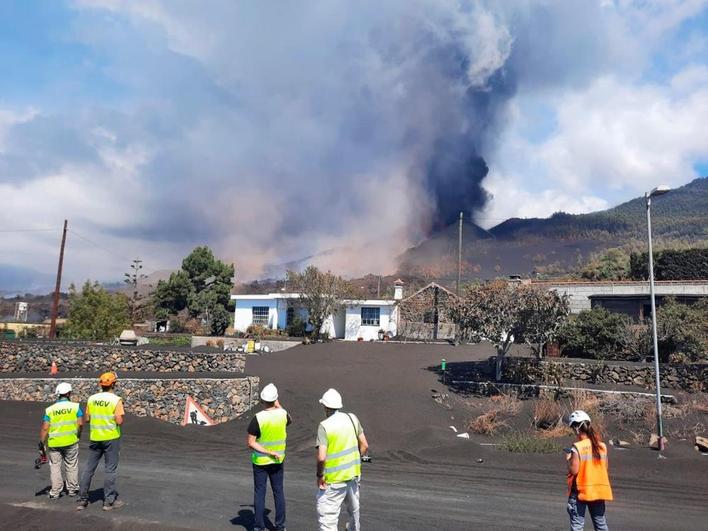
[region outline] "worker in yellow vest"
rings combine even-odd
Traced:
[[[359,486],[361,474],[361,458],[368,452],[368,443],[362,427],[357,417],[352,414],[339,411],[343,408],[341,395],[334,389],[328,389],[319,401],[324,406],[326,418],[319,424],[317,438],[317,479],[319,488],[316,500],[319,526],[320,531],[337,531],[342,502],[346,505],[349,517],[346,529],[350,531],[360,531],[359,516],[360,509],[359,494]]]
[[[568,504],[567,508],[570,518],[571,531],[583,531],[586,509],[589,509],[595,531],[608,531],[605,513],[605,502],[613,499],[608,473],[608,457],[606,445],[601,441],[599,432],[592,427],[590,416],[584,411],[578,410],[571,413],[569,417],[569,425],[576,432],[577,440],[571,448],[567,450],[568,478]]]
[[[85,419],[90,425],[90,435],[89,458],[81,477],[80,488],[80,500],[76,510],[84,510],[88,505],[88,495],[94,473],[101,459],[104,458],[104,493],[103,510],[108,511],[122,507],[125,503],[117,498],[118,494],[116,490],[117,470],[119,459],[121,432],[125,414],[122,399],[114,393],[117,377],[114,372],[107,372],[100,375],[99,382],[101,392],[88,397]]]
[[[252,451],[251,457],[253,469],[254,487],[254,510],[255,516],[254,531],[262,531],[266,529],[264,518],[266,489],[269,479],[275,504],[275,525],[277,530],[286,531],[286,510],[284,492],[284,467],[287,433],[287,426],[291,424],[291,419],[286,410],[282,408],[278,399],[278,390],[274,384],[270,383],[263,388],[260,395],[263,409],[253,417],[248,427],[247,445]]]
[[[79,449],[78,445],[83,425],[83,413],[78,403],[71,401],[72,385],[63,381],[56,386],[57,401],[46,409],[40,433],[40,441],[46,448],[49,462],[51,482],[51,488],[49,492],[49,499],[58,499],[64,490],[65,485],[69,496],[76,496],[79,490],[78,475],[78,457]],[[62,478],[62,464],[66,472],[66,478]]]

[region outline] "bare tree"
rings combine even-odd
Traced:
[[[568,294],[559,295],[554,291],[529,285],[517,287],[517,292],[519,307],[519,324],[516,331],[532,349],[538,358],[542,358],[543,346],[556,338],[560,329],[566,321],[570,312]]]
[[[134,259],[130,266],[130,272],[126,272],[124,275],[124,283],[132,288],[132,293],[128,299],[130,318],[133,324],[139,316],[142,305],[143,297],[139,292],[138,285],[139,281],[148,277],[141,273],[142,267],[142,260],[138,259]]]
[[[315,340],[320,337],[322,327],[326,319],[331,315],[336,314],[343,299],[351,295],[351,288],[345,280],[329,271],[323,272],[314,266],[308,266],[302,273],[287,271],[287,281],[289,286],[300,295],[300,304],[308,311],[308,319],[313,328],[313,333]]]
[[[501,379],[504,359],[514,342],[523,340],[533,347],[539,358],[544,343],[552,339],[565,321],[569,311],[568,299],[532,286],[501,281],[496,281],[485,284],[473,285],[467,288],[461,297],[452,301],[450,315],[457,325],[460,340],[480,341],[485,339],[491,342],[496,350],[496,360],[495,375],[497,381]]]
[[[519,309],[516,303],[516,296],[515,289],[505,281],[497,281],[484,284],[479,284],[468,286],[458,299],[452,302],[450,316],[458,326],[459,341],[471,341],[478,342],[484,339],[489,340],[494,346],[496,350],[496,362],[495,377],[498,382],[501,378],[503,361],[513,342],[514,336],[519,320]]]

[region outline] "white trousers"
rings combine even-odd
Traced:
[[[348,511],[349,517],[346,529],[349,531],[361,531],[359,520],[360,507],[359,494],[359,478],[355,478],[345,483],[329,484],[326,490],[318,490],[316,500],[319,528],[320,531],[337,531],[338,527],[338,521],[342,503],[344,502]]]
[[[59,496],[63,490],[64,486],[64,478],[62,475],[62,466],[65,470],[66,488],[71,493],[77,493],[79,489],[78,478],[78,461],[79,445],[76,443],[70,446],[58,448],[48,448],[48,454],[51,482],[50,496]]]

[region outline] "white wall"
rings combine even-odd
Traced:
[[[252,324],[252,308],[255,306],[267,306],[269,309],[268,328],[276,328],[279,318],[277,299],[235,299],[234,324],[234,329],[241,332],[246,332],[247,328]]]
[[[391,332],[394,336],[396,333],[395,307],[390,305],[364,304],[354,304],[346,306],[345,327],[345,332],[344,339],[357,341],[361,337],[365,341],[374,340],[378,340],[378,333],[381,328],[386,332]],[[363,326],[361,323],[361,309],[363,306],[368,307],[376,307],[380,308],[380,322],[378,326]]]
[[[366,340],[378,340],[378,330],[382,329],[396,336],[397,330],[396,322],[397,307],[389,304],[376,304],[376,300],[366,303],[351,303],[341,307],[333,316],[328,317],[320,330],[328,333],[330,338],[336,338],[356,341],[360,337]],[[235,331],[245,332],[252,323],[252,307],[257,306],[265,306],[269,308],[268,328],[286,328],[288,300],[280,298],[256,297],[253,298],[243,298],[235,299],[234,326]],[[378,307],[380,311],[380,324],[376,326],[361,326],[361,310],[362,306],[371,307]],[[296,304],[295,315],[307,322],[307,310]]]

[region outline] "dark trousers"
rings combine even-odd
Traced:
[[[95,471],[102,457],[104,458],[104,505],[109,505],[113,504],[118,495],[116,490],[117,470],[119,460],[120,444],[120,438],[108,441],[91,441],[89,447],[89,453],[88,460],[81,476],[80,483],[80,498],[83,502],[88,500],[88,494]]]
[[[277,529],[285,528],[286,508],[283,485],[284,477],[284,464],[257,465],[253,464],[254,490],[254,498],[255,528],[265,529],[264,517],[267,482],[269,478],[274,499],[276,515],[275,520],[275,525]]]

